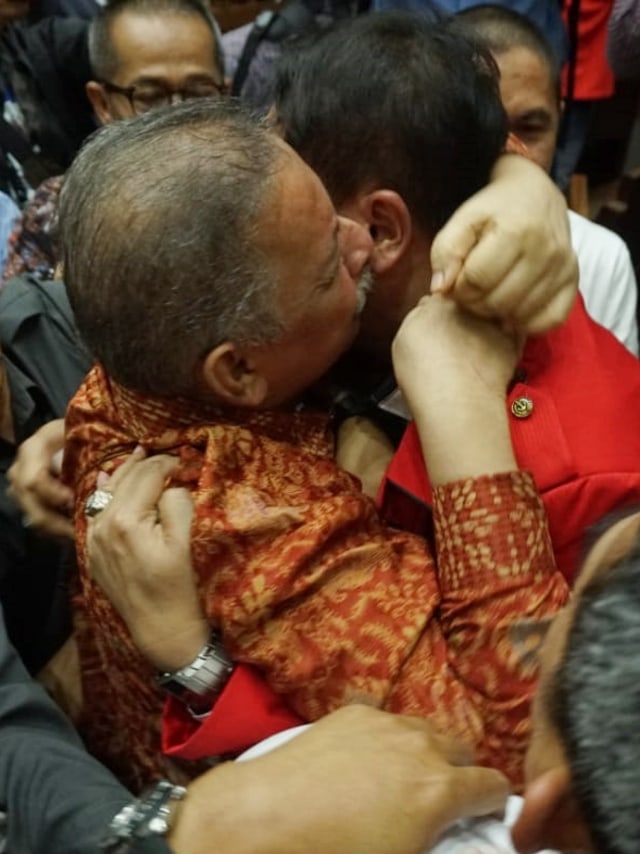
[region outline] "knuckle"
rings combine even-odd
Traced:
[[[111,541],[126,539],[130,534],[133,526],[127,513],[115,507],[110,507],[97,514],[94,518],[90,520],[94,538],[102,545],[107,546]]]
[[[471,299],[475,299],[483,297],[492,287],[495,282],[495,273],[486,262],[473,261],[470,259],[465,266],[458,285],[456,285],[456,291],[460,288],[461,292]]]
[[[363,718],[372,717],[376,714],[371,707],[360,703],[354,703],[343,707],[337,712],[346,724],[356,724],[363,721]]]

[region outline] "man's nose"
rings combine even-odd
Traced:
[[[339,216],[340,227],[339,236],[345,266],[352,277],[358,277],[369,262],[373,247],[373,242],[368,230],[358,223],[345,217]]]

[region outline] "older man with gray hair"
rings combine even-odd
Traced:
[[[567,587],[553,566],[540,505],[528,475],[516,471],[503,399],[517,350],[512,339],[487,322],[459,318],[454,305],[440,297],[422,304],[397,341],[395,369],[426,430],[425,455],[432,461],[445,528],[456,481],[485,474],[501,495],[513,539],[507,560],[495,528],[494,495],[479,483],[468,511],[488,518],[478,534],[504,572],[471,573],[461,581],[454,547],[442,550],[437,570],[425,540],[385,527],[357,483],[336,465],[328,412],[304,394],[352,343],[371,284],[368,268],[373,243],[369,231],[337,214],[320,180],[285,143],[256,124],[235,105],[208,99],[108,126],[85,147],[66,177],[60,204],[66,283],[80,330],[98,361],[71,404],[67,417],[66,480],[75,487],[75,519],[82,591],[77,610],[88,742],[137,788],[157,772],[173,773],[157,742],[162,696],[149,680],[148,665],[86,572],[86,516],[103,508],[106,496],[94,493],[99,469],[112,470],[138,443],[152,452],[168,451],[180,459],[175,481],[189,486],[197,505],[192,541],[207,618],[222,636],[230,658],[255,665],[301,717],[314,718],[357,698],[378,706],[433,715],[476,744],[485,759],[517,778],[535,672],[513,647],[511,628],[527,599],[527,620],[543,620],[562,603]],[[474,89],[472,121],[485,150],[466,174],[468,195],[485,182],[505,136],[499,102],[488,118],[483,108],[496,95],[491,63],[480,66],[455,31],[445,25],[431,36],[435,50],[460,59],[456,93],[467,103],[467,83]],[[450,382],[457,417],[443,421],[422,400],[437,379],[429,347],[449,348],[462,339],[486,372],[486,384],[496,392],[459,409],[460,388],[478,375]],[[493,659],[486,678],[509,686],[507,697],[474,686],[475,657]],[[484,638],[470,659],[449,665],[467,646],[466,633]],[[499,755],[492,748],[497,730],[515,732]],[[120,692],[141,696],[143,715],[131,711]],[[468,613],[462,624],[448,601],[464,598]],[[442,446],[465,445],[452,463]],[[454,206],[466,191],[461,178],[452,197]],[[176,680],[165,675],[161,683],[176,690]],[[475,439],[468,438],[468,416],[473,418]]]

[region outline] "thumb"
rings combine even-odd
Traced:
[[[185,546],[188,550],[190,546],[191,532],[191,525],[194,513],[194,507],[192,497],[189,491],[184,488],[169,488],[164,491],[158,503],[158,509],[159,523],[162,527],[165,538]]]
[[[477,243],[485,227],[486,217],[482,210],[478,210],[473,198],[462,205],[436,235],[431,245],[431,262],[432,272],[431,293],[446,293],[454,286],[468,255]]]

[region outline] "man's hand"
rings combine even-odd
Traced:
[[[426,721],[389,714],[358,705],[335,712],[289,743],[260,758],[246,762],[220,766],[191,783],[168,840],[176,854],[211,854],[220,850],[230,854],[405,854],[424,854],[443,831],[458,819],[485,814],[503,808],[509,787],[505,778],[494,770],[465,766],[460,744],[437,736]]]
[[[143,452],[135,451],[101,489],[111,492],[114,498],[107,508],[88,521],[88,572],[104,592],[127,625],[135,644],[145,658],[160,671],[174,671],[192,662],[209,638],[209,627],[201,606],[190,555],[190,534],[193,506],[189,493],[183,489],[163,489],[167,478],[175,470],[178,460],[168,456],[156,456],[145,460]]]
[[[518,155],[502,155],[494,169],[491,183],[461,206],[434,239],[431,252],[433,274],[432,291],[445,293],[467,309],[482,316],[500,318],[524,333],[540,333],[560,325],[570,312],[578,287],[578,266],[572,247],[564,197],[539,166]]]
[[[415,308],[407,314],[393,342],[392,355],[395,375],[412,412],[421,408],[432,409],[442,400],[454,398],[463,392],[482,398],[489,396],[504,401],[506,390],[515,370],[520,349],[515,336],[505,332],[494,322],[474,316],[441,295],[423,297]]]
[[[19,447],[15,461],[8,471],[10,483],[9,493],[17,502],[31,525],[52,536],[74,539],[73,525],[69,516],[73,506],[73,492],[60,481],[60,473],[64,443],[64,419],[57,419],[45,425]]]
[[[395,374],[415,421],[431,481],[434,486],[471,477],[509,471],[517,468],[510,437],[505,404],[507,386],[512,377],[520,350],[515,335],[504,332],[496,323],[470,314],[446,298],[437,295],[423,298],[405,319],[393,343],[392,352]]]

